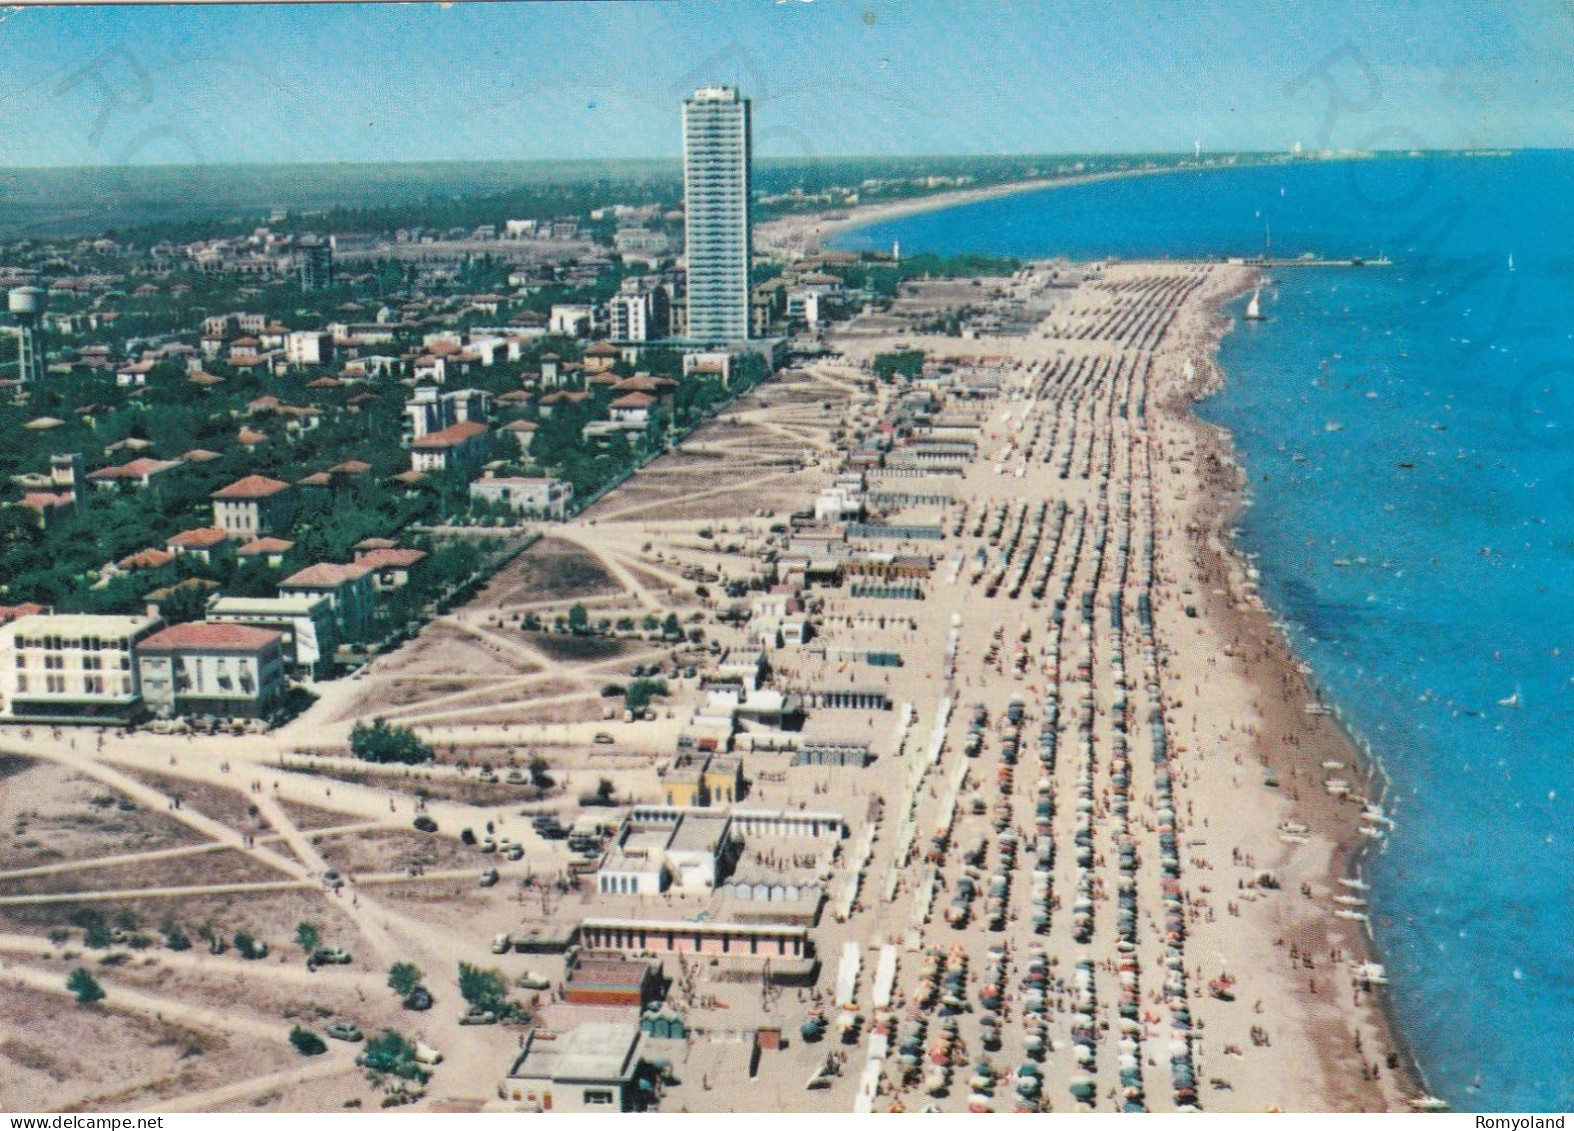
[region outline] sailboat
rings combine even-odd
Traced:
[[[1514,271],[1515,269],[1514,259],[1512,253],[1510,253],[1507,262],[1507,267],[1510,272]]]
[[[1266,319],[1261,311],[1260,300],[1260,287],[1254,293],[1247,306],[1244,316],[1247,321],[1261,321]]]

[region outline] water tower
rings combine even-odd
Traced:
[[[41,339],[45,292],[37,287],[17,287],[8,293],[8,309],[15,325],[12,331],[18,339],[18,377],[24,383],[42,380],[44,373],[44,364]]]

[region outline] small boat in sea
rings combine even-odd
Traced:
[[[1521,709],[1523,706],[1522,696],[1520,688],[1516,687],[1515,691],[1509,696],[1497,701],[1498,706],[1510,709]]]
[[[1244,316],[1247,321],[1262,321],[1266,320],[1261,311],[1260,294],[1260,286],[1254,293],[1247,306]]]
[[[1431,1095],[1424,1095],[1408,1101],[1411,1107],[1417,1111],[1432,1112],[1441,1112],[1449,1110],[1449,1106],[1446,1101]]]
[[[1369,886],[1366,882],[1358,878],[1340,878],[1338,882],[1342,885],[1350,889],[1360,891],[1368,890]]]
[[[1370,918],[1367,914],[1361,911],[1341,908],[1334,911],[1333,913],[1335,917],[1354,921],[1365,922]]]

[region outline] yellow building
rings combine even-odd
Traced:
[[[660,776],[663,804],[680,807],[708,807],[712,805],[732,805],[741,799],[743,788],[741,760],[728,756],[682,754]]]
[[[740,758],[713,756],[704,768],[702,780],[706,799],[705,804],[730,805],[741,799],[743,781]]]

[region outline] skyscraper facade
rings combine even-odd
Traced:
[[[683,123],[688,319],[687,338],[715,342],[747,340],[750,328],[750,261],[752,189],[751,166],[751,110],[749,100],[741,97],[735,87],[702,87],[684,102]]]
[[[303,291],[312,291],[330,288],[333,284],[333,251],[331,243],[324,238],[308,237],[299,242],[299,259],[301,283]]]

